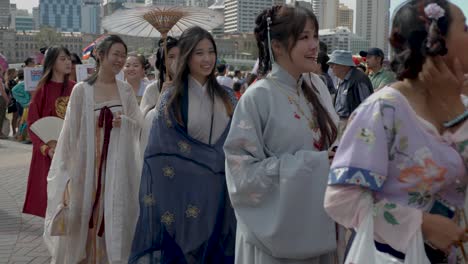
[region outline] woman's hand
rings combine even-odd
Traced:
[[[112,127],[119,128],[121,127],[121,116],[122,114],[119,110],[115,115],[112,121]]]
[[[419,79],[427,89],[428,94],[427,101],[429,108],[433,110],[433,114],[434,116],[440,124],[451,120],[464,112],[465,109],[460,97],[466,81],[460,61],[456,58],[454,62],[453,71],[449,68],[445,60],[441,56],[437,57],[431,57],[427,59],[419,75]]]
[[[52,140],[46,143],[46,144],[48,147],[49,148],[47,154],[50,158],[51,159],[53,159],[53,155],[54,156],[57,143],[57,141],[56,140]]]
[[[465,230],[457,225],[455,222],[446,217],[438,215],[427,213],[423,213],[422,233],[425,239],[429,241],[432,245],[438,249],[447,253],[451,250],[452,246],[458,246],[460,242],[464,242],[468,240],[468,238],[465,234]]]

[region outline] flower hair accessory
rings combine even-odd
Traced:
[[[425,15],[428,16],[426,17],[432,20],[438,20],[443,17],[445,16],[445,10],[437,4],[436,3],[432,3],[428,5],[424,8]]]

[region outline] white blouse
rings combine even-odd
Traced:
[[[208,93],[207,84],[202,85],[191,76],[189,76],[188,89],[189,100],[188,113],[188,123],[187,128],[190,136],[204,143],[208,144],[210,141],[210,131],[212,125],[212,135],[211,144],[215,144],[218,139],[220,138],[229,122],[230,118],[227,114],[224,103],[221,98],[215,96],[214,104]],[[213,114],[213,125],[212,122],[212,112]]]

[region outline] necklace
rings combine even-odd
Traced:
[[[309,118],[304,111],[297,100],[287,93],[287,91],[279,85],[279,84],[275,79],[270,77],[266,79],[272,80],[275,85],[281,92],[287,96],[289,103],[290,103],[294,104],[297,110],[298,111],[294,114],[297,115],[297,112],[302,116],[308,121],[308,125],[311,130],[315,132],[318,130],[318,125],[316,120],[314,117],[316,116],[316,112],[312,110],[312,118]],[[300,97],[299,98],[300,95],[299,90],[297,90],[298,100]]]

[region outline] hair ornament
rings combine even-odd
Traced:
[[[271,64],[275,63],[274,62],[274,58],[272,50],[271,36],[271,32],[270,27],[272,23],[272,21],[271,17],[268,16],[266,19],[267,21],[267,37],[268,43],[269,55]]]
[[[436,3],[430,3],[432,4],[428,4],[424,9],[424,12],[427,18],[431,19],[436,21],[445,16],[445,10],[440,6]]]

